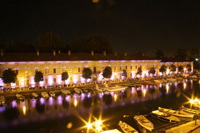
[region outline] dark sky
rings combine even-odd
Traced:
[[[33,44],[39,33],[42,33],[51,31],[60,34],[68,45],[72,39],[79,36],[89,37],[94,36],[102,36],[108,38],[111,42],[115,51],[132,53],[143,52],[154,53],[158,49],[164,50],[165,54],[172,53],[178,48],[189,48],[196,47],[200,48],[200,0],[101,0],[97,3],[93,3],[92,0],[16,0],[0,0],[0,39],[2,43],[7,35],[9,39],[20,39]]]

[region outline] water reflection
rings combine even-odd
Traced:
[[[54,98],[51,97],[47,99],[43,98],[34,99],[30,99],[26,98],[25,101],[21,101],[13,100],[7,101],[5,106],[0,107],[0,115],[4,116],[8,120],[18,120],[19,122],[24,119],[28,119],[38,121],[45,119],[49,119],[49,117],[55,118],[73,115],[74,111],[76,111],[81,114],[82,113],[88,113],[88,111],[98,108],[103,110],[108,108],[113,108],[121,106],[125,106],[127,104],[134,104],[148,100],[160,98],[164,98],[168,95],[172,95],[180,97],[182,92],[187,90],[187,88],[192,88],[195,83],[199,86],[198,81],[192,83],[189,79],[189,82],[185,81],[181,82],[178,82],[155,85],[143,85],[139,87],[130,87],[123,91],[113,92],[100,92],[90,91],[86,93],[82,93],[81,95],[69,95],[65,96],[59,95]],[[0,118],[0,122],[5,121]]]

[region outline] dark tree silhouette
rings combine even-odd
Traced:
[[[65,85],[65,82],[64,81],[68,79],[69,75],[68,76],[68,72],[64,71],[66,72],[64,72],[61,74],[62,80],[64,83]]]
[[[187,54],[187,50],[185,49],[178,49],[176,53],[175,57],[183,59],[186,59]]]
[[[39,85],[37,84],[41,81],[43,81],[43,73],[41,71],[37,71],[36,70],[34,79],[37,85]]]
[[[187,64],[186,68],[188,72],[191,72],[192,68],[191,70],[191,65],[189,64]],[[200,67],[199,66],[199,68],[200,68]]]
[[[14,71],[9,68],[9,69],[3,71],[3,77],[2,78],[4,83],[7,84],[14,83],[16,80],[17,74],[14,72],[16,71]]]
[[[157,50],[156,54],[156,58],[163,58],[164,56],[164,52],[161,50]]]
[[[140,68],[139,66],[136,74],[138,75],[142,75],[142,67],[140,65]]]
[[[178,67],[178,72],[181,72],[182,74],[183,70],[183,66],[181,65],[179,66]]]
[[[78,37],[74,39],[73,39],[70,44],[71,45],[69,45],[72,52],[86,52],[86,47],[85,49],[86,45],[88,39],[83,37]]]
[[[122,75],[123,76],[126,78],[127,78],[127,71],[124,69],[123,68]]]
[[[93,71],[89,68],[84,68],[82,72],[82,77],[86,79],[86,80],[90,78],[91,78],[92,72]]]
[[[169,68],[171,72],[175,72],[176,70],[176,66],[172,64]]]
[[[40,50],[42,52],[52,52],[54,50],[62,50],[64,47],[64,42],[59,34],[54,33],[50,32],[46,32],[46,33],[41,34],[40,33],[36,39],[36,45],[35,43],[36,48]]]
[[[160,69],[159,70],[160,72],[165,73],[167,68],[166,65],[162,65]]]
[[[103,74],[102,74],[104,78],[111,78],[112,74],[112,68],[108,66],[104,68],[106,69],[103,70]]]
[[[149,71],[149,73],[154,75],[155,73],[156,72],[154,67],[151,67]]]

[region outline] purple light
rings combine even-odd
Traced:
[[[89,92],[87,96],[89,98],[91,98],[91,93]]]
[[[101,93],[99,93],[99,98],[101,99],[103,96],[103,92]]]
[[[15,100],[13,101],[12,102],[12,108],[18,107],[17,106],[17,104]]]
[[[57,102],[60,106],[62,103],[62,96],[60,94],[57,99],[58,101]]]
[[[40,98],[40,104],[43,105],[44,105],[45,101],[45,99],[44,98]]]
[[[65,100],[69,102],[70,98],[70,96],[66,96],[65,99]]]
[[[54,100],[51,96],[49,99],[49,104],[51,107],[54,103]]]
[[[31,104],[34,109],[36,106],[36,100],[34,99],[32,99],[32,104]]]
[[[131,92],[133,95],[135,93],[135,89],[136,88],[132,87]]]
[[[6,107],[5,109],[5,106],[1,106],[3,107],[0,107],[0,111],[1,113],[5,111]]]

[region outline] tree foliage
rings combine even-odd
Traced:
[[[64,72],[61,74],[62,80],[63,81],[67,80],[69,76],[68,73],[69,72],[64,71],[66,72]]]
[[[41,71],[37,71],[36,70],[34,79],[36,83],[40,83],[38,82],[43,81],[43,73]]]
[[[35,45],[37,48],[38,49],[42,52],[52,52],[54,50],[60,50],[64,48],[64,42],[59,34],[54,33],[50,32],[46,32],[46,33],[41,34],[40,33],[36,39],[36,43]]]
[[[8,84],[13,83],[17,80],[16,79],[17,75],[16,75],[15,71],[14,71],[9,68],[9,69],[3,71],[3,75],[2,79],[3,77],[3,82],[6,84],[10,83]]]
[[[94,36],[87,39],[83,37],[80,37],[76,38],[70,43],[70,47],[73,52],[80,52],[91,53],[89,52],[94,51],[96,53],[103,53],[101,52],[106,51],[108,53],[113,53],[113,49],[110,41],[107,39],[103,37],[95,36]]]
[[[109,66],[105,67],[105,69],[103,70],[103,74],[102,74],[104,78],[111,78],[112,74],[112,68]]]
[[[183,59],[186,59],[187,55],[187,50],[185,49],[178,49],[176,53],[175,57]]]
[[[181,65],[179,66],[178,67],[178,72],[183,72],[183,66]]]
[[[149,70],[150,75],[151,74],[155,74],[156,71],[154,67],[151,67]]]
[[[200,69],[200,62],[194,62],[194,69],[199,71]],[[191,68],[190,67],[190,69],[191,69]],[[188,69],[188,71],[189,71],[189,70]]]
[[[171,72],[175,72],[176,70],[176,66],[172,64],[169,68]]]
[[[162,65],[160,69],[159,70],[160,72],[165,73],[167,68],[166,65]]]
[[[191,72],[192,68],[191,70],[191,65],[189,64],[187,64],[186,68],[188,72]]]
[[[138,75],[142,75],[142,67],[140,65],[140,68],[139,66],[136,74]]]
[[[127,76],[127,71],[124,69],[123,68],[122,75],[123,76],[126,78]]]
[[[156,58],[163,58],[164,56],[164,52],[161,50],[157,50],[156,54]]]
[[[86,79],[87,79],[91,78],[92,72],[93,71],[89,68],[84,68],[82,72],[82,77]]]

